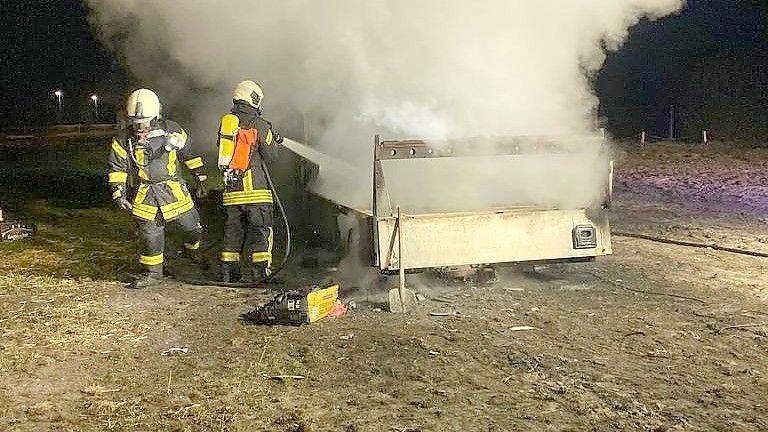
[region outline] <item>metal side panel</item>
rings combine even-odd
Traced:
[[[508,210],[508,211],[404,216],[402,222],[404,268],[411,269],[546,260],[593,257],[612,254],[608,217],[603,210]],[[397,246],[396,217],[378,218],[377,245],[381,270],[396,270],[400,267]],[[573,230],[578,225],[591,225],[596,228],[597,247],[588,249],[574,249]]]

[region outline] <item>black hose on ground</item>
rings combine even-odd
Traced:
[[[709,244],[676,240],[659,237],[643,234],[624,232],[612,232],[612,236],[624,237],[647,240],[659,243],[675,245],[689,247],[716,250],[731,253],[756,257],[768,258],[768,253],[759,252],[755,251],[721,246],[714,244]]]
[[[261,165],[268,184],[273,193],[274,200],[277,206],[284,224],[286,238],[284,254],[280,264],[268,277],[245,283],[226,283],[221,281],[201,280],[193,280],[175,277],[174,279],[185,284],[197,286],[213,286],[227,288],[259,288],[264,283],[268,283],[282,271],[286,266],[290,256],[292,245],[292,236],[288,218],[286,212],[275,187],[269,170],[265,162],[262,159]]]

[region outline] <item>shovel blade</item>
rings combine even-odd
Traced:
[[[396,288],[390,290],[388,294],[389,300],[389,310],[393,313],[405,313],[408,311],[412,311],[415,309],[417,302],[416,294],[412,290],[406,289],[403,290],[401,299],[400,289]]]

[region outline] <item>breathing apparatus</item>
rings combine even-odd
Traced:
[[[231,288],[258,288],[262,283],[271,281],[285,268],[290,256],[292,245],[292,235],[288,218],[284,207],[277,192],[268,167],[265,161],[261,158],[260,165],[282,220],[285,231],[285,248],[282,259],[276,269],[272,270],[268,276],[260,278],[249,283],[227,283],[219,281],[201,280],[186,280],[182,278],[176,278],[180,281],[191,285],[210,286],[217,286]],[[233,91],[233,101],[235,105],[244,104],[254,109],[260,117],[264,94],[260,85],[249,79],[238,84]],[[219,165],[225,167],[223,180],[225,184],[236,180],[238,175],[250,164],[251,154],[241,155],[245,157],[233,164],[233,158],[240,129],[238,124],[233,131],[229,131],[234,146],[231,154],[223,159],[220,153]],[[267,122],[273,141],[280,145],[283,141],[283,136],[273,131],[271,123]],[[242,138],[249,143],[255,141],[256,135]],[[249,153],[253,151],[253,147],[249,146]]]
[[[140,144],[146,143],[150,139],[164,136],[168,136],[164,145],[165,151],[169,152],[183,149],[187,142],[178,134],[172,133],[168,133],[161,128],[153,129],[153,125],[161,118],[161,105],[158,96],[152,91],[148,89],[140,89],[131,93],[126,103],[126,112],[130,129],[138,140]],[[133,137],[129,136],[127,141],[132,162],[141,167],[145,167],[146,163],[141,163],[136,159],[135,154],[136,143],[134,141]],[[148,155],[147,161],[153,159],[153,155]]]
[[[168,134],[162,129],[152,129],[154,123],[160,118],[161,110],[159,99],[155,93],[147,89],[140,89],[135,91],[130,95],[126,104],[126,111],[130,129],[138,140],[139,145],[153,138],[167,135],[167,140],[162,148],[166,151],[181,150],[186,142],[177,134]],[[284,225],[286,241],[284,253],[279,266],[266,277],[247,283],[224,283],[219,281],[205,280],[192,280],[176,277],[178,281],[191,285],[206,286],[217,286],[229,288],[258,288],[263,282],[268,282],[277,276],[285,267],[290,256],[292,245],[292,236],[289,222],[283,205],[277,192],[269,170],[265,162],[261,159],[261,166]],[[241,101],[253,107],[260,113],[264,95],[260,86],[252,81],[242,81],[235,89],[233,96],[234,102]],[[127,144],[131,162],[142,168],[146,167],[148,161],[153,159],[153,155],[147,155],[146,162],[142,163],[137,160],[135,153],[136,143],[132,136],[128,137]],[[279,144],[283,142],[283,136],[275,133],[272,139]]]
[[[216,286],[226,288],[259,288],[263,283],[272,281],[286,266],[291,254],[292,244],[292,235],[288,218],[286,212],[275,187],[269,170],[265,162],[262,159],[261,166],[270,189],[273,193],[273,198],[280,214],[284,225],[286,240],[284,254],[278,267],[272,271],[270,275],[250,282],[232,283],[228,283],[212,280],[198,280],[175,277],[176,280],[189,285],[202,286]]]
[[[156,93],[148,89],[138,89],[131,93],[126,102],[126,114],[129,125],[129,128],[138,139],[140,143],[145,142],[151,138],[164,135],[166,131],[160,130],[152,130],[152,124],[155,120],[160,118],[161,107],[159,99]],[[135,156],[135,149],[136,145],[132,136],[127,137],[127,143],[131,161],[139,167],[146,167],[146,163],[140,163]]]

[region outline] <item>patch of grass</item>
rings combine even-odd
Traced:
[[[133,322],[124,315],[104,314],[103,294],[97,285],[91,284],[84,285],[73,280],[48,277],[26,276],[14,274],[0,276],[0,294],[3,300],[0,310],[0,329],[3,335],[0,360],[0,372],[5,372],[29,365],[35,356],[40,356],[41,352],[52,353],[74,349],[87,349],[106,343],[121,344],[138,342],[144,339],[150,328],[145,323]]]
[[[0,273],[24,276],[38,276],[65,279],[113,281],[123,272],[137,269],[134,224],[129,215],[111,206],[104,175],[108,166],[109,137],[98,138],[56,140],[40,143],[20,143],[0,147],[0,165],[11,169],[0,170],[4,173],[0,181],[0,191],[7,210],[37,227],[37,233],[31,238],[16,242],[0,243]]]
[[[61,169],[86,173],[102,173],[107,171],[107,163],[111,140],[110,136],[87,138],[80,137],[70,138],[55,138],[42,141],[21,141],[13,143],[3,143],[0,147],[0,163],[12,165],[18,168],[29,169]]]
[[[36,224],[38,231],[33,237],[20,241],[5,243],[0,243],[0,252],[3,256],[0,266],[0,272],[22,275],[47,276],[66,278],[116,281],[122,272],[137,270],[134,224],[129,214],[113,209],[105,208],[83,209],[65,209],[48,205],[45,201],[35,201],[25,207],[24,215]]]
[[[47,287],[60,285],[63,281],[53,276],[32,276],[19,274],[11,272],[11,273],[4,275],[0,279],[0,288],[7,289],[14,288],[18,291],[21,287],[28,286],[30,287],[35,286],[43,286]]]

